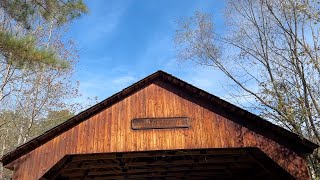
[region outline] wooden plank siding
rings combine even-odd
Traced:
[[[298,179],[309,179],[307,168],[303,155],[296,154],[296,153],[284,146],[228,119],[228,114],[222,111],[213,111],[201,105],[196,98],[190,96],[181,90],[174,88],[162,81],[156,81],[119,102],[93,116],[21,157],[12,162],[8,166],[14,166],[14,175],[13,179],[28,180],[39,179],[53,166],[66,155],[96,153],[121,152],[161,150],[188,149],[211,148],[223,148],[258,147],[278,164],[292,175]],[[140,130],[132,130],[131,125],[131,120],[135,118],[158,118],[160,117],[188,117],[191,123],[190,128],[180,129],[162,129]]]

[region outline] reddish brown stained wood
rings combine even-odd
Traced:
[[[86,133],[85,140],[85,147],[82,152],[82,154],[84,154],[89,151],[89,152],[93,152],[95,151],[96,141],[95,132],[96,134],[96,123],[97,115],[95,115],[91,118],[93,119],[85,125],[86,129],[85,128]]]
[[[103,113],[100,113],[98,119],[99,123],[98,127],[99,129],[101,128],[102,130],[99,130],[98,133],[99,133],[98,136],[99,140],[98,138],[98,146],[97,150],[100,150],[104,149],[104,137],[105,139],[104,133],[104,129],[105,121],[104,116],[105,118],[105,112],[101,112]],[[96,151],[98,152],[100,151]]]
[[[94,127],[94,148],[93,148],[95,152],[100,152],[101,148],[102,147],[98,145],[100,144],[99,141],[100,137],[99,136],[99,131],[101,131],[100,128],[101,128],[99,124],[100,120],[101,113],[97,115],[96,114],[96,118],[93,124],[92,124]]]
[[[168,87],[164,82],[157,82],[146,87],[81,123],[34,150],[11,163],[17,166],[13,179],[31,180],[40,178],[52,167],[67,154],[81,154],[102,152],[106,153],[111,152],[125,152],[136,151],[159,150],[213,148],[250,147],[258,147],[282,167],[295,177],[302,179],[307,179],[309,178],[305,162],[301,156],[283,146],[234,122],[226,118],[225,112],[214,112],[197,104],[198,100],[178,90]],[[170,129],[139,131],[135,131],[131,129],[131,120],[135,118],[148,118],[151,117],[189,117],[191,124],[189,129]],[[25,171],[31,167],[35,169],[31,171]]]
[[[73,149],[72,153],[75,154],[77,151],[78,141],[79,135],[78,130],[79,126],[74,127],[76,128],[71,128],[74,129],[74,134],[75,134],[73,138],[72,139],[73,148],[71,149]]]

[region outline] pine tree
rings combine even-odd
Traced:
[[[82,0],[8,0],[0,0],[0,10],[2,11],[3,15],[2,23],[0,23],[0,54],[6,59],[7,63],[15,66],[16,68],[31,67],[36,64],[43,64],[52,66],[58,68],[68,68],[68,61],[62,58],[50,48],[46,47],[42,47],[37,44],[36,37],[31,33],[34,29],[33,22],[37,19],[45,23],[49,23],[58,28],[87,12],[87,8]],[[16,28],[11,28],[13,24]],[[17,26],[21,27],[17,30]]]

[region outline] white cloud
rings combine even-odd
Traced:
[[[137,80],[136,76],[128,74],[118,73],[114,73],[109,73],[102,74],[96,73],[98,74],[92,73],[87,73],[87,77],[81,81],[79,89],[80,89],[81,94],[85,97],[98,97],[99,102],[100,101],[118,92],[137,81]]]
[[[104,41],[112,35],[116,31],[117,27],[128,7],[129,3],[120,2],[116,1],[116,3],[109,3],[109,5],[107,1],[100,1],[102,2],[89,4],[90,5],[95,6],[88,9],[93,9],[96,11],[90,11],[88,15],[84,16],[79,20],[75,22],[75,26],[73,26],[72,32],[76,35],[78,40],[82,43],[93,43],[99,39],[103,39]]]
[[[132,76],[128,75],[123,76],[117,77],[111,81],[114,86],[120,87],[124,88],[129,85],[136,81],[136,78]]]
[[[116,9],[111,11],[100,17],[98,17],[95,19],[94,26],[90,24],[88,24],[88,28],[89,27],[87,30],[88,40],[93,41],[100,39],[98,38],[102,38],[104,39],[114,32],[121,18],[123,13],[125,12],[125,8],[118,8]]]

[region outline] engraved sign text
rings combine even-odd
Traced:
[[[190,126],[189,118],[185,117],[167,117],[165,118],[137,118],[132,120],[131,125],[133,130],[156,129],[163,129],[182,128],[189,128]]]

